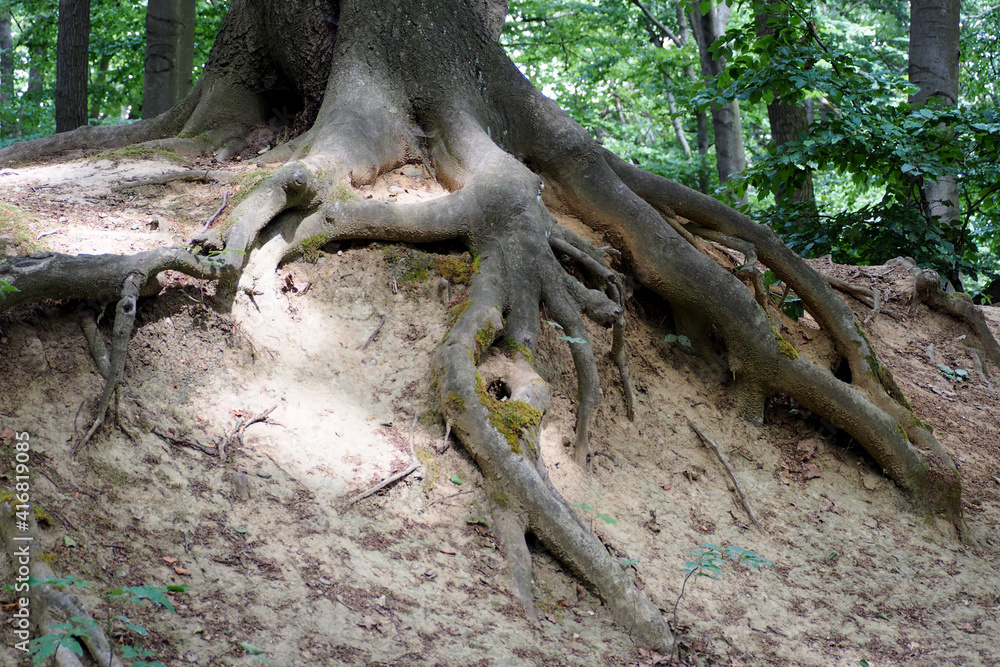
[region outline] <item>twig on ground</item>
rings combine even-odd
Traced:
[[[744,508],[755,525],[761,532],[765,532],[756,513],[750,504],[739,482],[731,465],[717,444],[710,438],[705,433],[695,422],[688,418],[687,420],[689,424],[703,442],[711,448],[715,453],[728,474],[735,487],[736,493]]]
[[[380,321],[376,328],[360,348],[361,351],[364,351],[379,333],[381,330],[387,319],[386,315],[380,315]]]
[[[418,416],[414,416],[411,424],[409,441],[412,463],[405,469],[390,476],[378,484],[354,496],[343,505],[343,509],[346,510],[358,502],[374,494],[410,474],[420,468],[421,464],[415,455],[414,449],[413,432]]]
[[[66,230],[64,228],[60,228],[54,230],[40,233],[36,238],[38,240],[48,236],[57,234]]]
[[[161,431],[159,429],[153,428],[151,432],[169,444],[179,447],[187,447],[201,451],[206,454],[213,456],[219,455],[219,448],[212,445],[206,445],[196,441],[192,441],[177,437]]]
[[[277,403],[275,405],[244,422],[240,423],[235,430],[233,434],[220,445],[219,450],[220,459],[224,464],[226,461],[226,456],[225,447],[227,443],[233,443],[241,447],[243,446],[243,435],[246,429],[253,424],[266,421],[271,413],[277,408]]]
[[[228,199],[230,195],[230,191],[227,190],[223,195],[222,203],[219,207],[213,214],[204,224],[201,228],[198,233],[202,234],[209,230],[212,224],[222,213],[225,209],[228,203]]]

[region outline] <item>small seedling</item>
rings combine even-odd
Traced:
[[[663,338],[664,342],[669,343],[678,343],[684,347],[691,348],[692,346],[690,339],[684,335],[668,334]]]
[[[145,586],[135,586],[107,589],[101,595],[105,602],[107,618],[106,634],[109,639],[113,637],[113,632],[116,621],[123,627],[141,637],[148,636],[148,631],[142,626],[135,623],[125,615],[112,613],[114,604],[118,601],[139,604],[145,599],[174,613],[175,609],[166,594],[170,592],[183,592],[189,589],[187,585],[170,585],[165,587]],[[36,638],[29,645],[29,653],[32,657],[32,667],[40,667],[48,659],[56,654],[60,646],[64,646],[77,655],[83,656],[83,649],[80,638],[85,637],[98,627],[93,619],[75,616],[66,623],[52,625],[53,633]],[[131,661],[129,667],[165,667],[163,663],[155,660],[147,663],[146,658],[155,658],[158,654],[140,646],[122,646],[121,651],[122,657]],[[88,586],[90,582],[78,579],[71,575],[64,578],[48,578],[44,580],[30,580],[30,585],[47,584],[60,589],[70,586],[81,588]],[[107,662],[112,663],[110,655]],[[113,646],[108,649],[113,652]]]
[[[11,285],[7,282],[3,280],[0,280],[0,300],[5,299],[8,292],[15,292],[19,291],[17,288]]]
[[[685,592],[686,585],[691,578],[697,576],[721,580],[722,566],[726,560],[740,562],[756,570],[761,567],[772,567],[775,563],[753,551],[734,546],[722,547],[712,544],[702,544],[699,548],[688,552],[682,569],[686,574],[681,591],[676,601],[673,613],[674,621],[674,627],[677,627],[677,610]]]
[[[954,369],[944,364],[938,364],[939,369],[948,380],[954,383],[962,382],[968,379],[968,371],[964,369]]]
[[[604,521],[609,524],[617,524],[617,520],[610,516],[596,511],[593,507],[587,504],[573,503],[571,504],[575,507],[578,507],[585,510],[595,512],[596,515]]]

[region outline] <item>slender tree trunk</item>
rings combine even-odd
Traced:
[[[58,26],[55,105],[56,109],[56,131],[60,133],[72,130],[87,123],[88,50],[90,27],[90,0],[60,0]]]
[[[715,138],[717,165],[720,183],[725,183],[732,175],[744,171],[746,164],[745,151],[742,136],[742,129],[738,102],[734,101],[722,106],[711,104],[711,111]],[[698,2],[692,2],[689,14],[689,20],[698,45],[703,76],[707,80],[713,78],[723,71],[726,64],[724,58],[713,59],[710,49],[710,45],[724,33],[731,9],[727,4],[713,5],[706,15],[701,13]]]
[[[14,89],[13,84],[14,70],[12,52],[13,45],[10,20],[9,5],[0,9],[0,105],[12,99]]]
[[[909,100],[915,104],[924,104],[935,98],[947,105],[957,105],[959,91],[960,29],[960,0],[911,0],[911,9],[908,76],[911,83],[919,89]],[[956,253],[960,253],[961,228],[959,198],[956,180],[951,176],[944,176],[935,183],[928,183],[923,187],[924,213],[930,219],[938,219],[948,235],[950,241],[956,245]],[[959,273],[956,266],[949,276],[956,288],[961,289]]]
[[[146,19],[147,40],[142,118],[151,118],[168,110],[186,94],[192,85],[193,51],[195,20],[195,0],[148,0]]]
[[[798,99],[780,101],[776,99],[767,105],[769,123],[773,142],[779,148],[789,142],[799,140],[800,136],[808,131],[809,122],[805,106],[800,95]],[[804,204],[812,218],[817,216],[812,174],[808,169],[804,174],[802,181],[790,194],[787,184],[781,184],[775,191],[776,204],[786,203]],[[768,0],[764,14],[757,17],[758,27],[757,34],[761,36],[775,34],[775,29],[767,23],[776,17],[779,23],[783,23],[788,11],[779,9],[774,11],[775,0]]]
[[[106,54],[102,57],[97,69],[93,89],[90,96],[90,105],[89,118],[101,121],[102,105],[102,101],[105,95],[105,87],[107,79],[108,70],[109,72],[111,56]]]

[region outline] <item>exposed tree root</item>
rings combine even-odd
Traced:
[[[313,125],[290,149],[296,157],[259,186],[232,213],[233,226],[223,235],[212,231],[197,239],[207,256],[181,249],[159,250],[127,257],[42,256],[0,262],[0,277],[18,289],[0,308],[54,297],[121,300],[141,289],[156,290],[155,274],[169,268],[207,279],[236,278],[233,298],[263,309],[274,303],[273,275],[278,264],[300,254],[304,244],[360,239],[416,243],[458,240],[474,254],[477,267],[466,306],[440,346],[434,365],[442,416],[481,468],[499,536],[512,562],[514,586],[533,619],[526,533],[530,532],[602,598],[614,616],[642,645],[668,651],[674,637],[660,613],[550,482],[536,439],[549,401],[548,388],[532,367],[532,353],[538,341],[542,311],[561,328],[579,378],[574,458],[585,467],[590,455],[589,420],[602,391],[584,317],[613,330],[612,355],[621,375],[630,418],[634,410],[625,364],[623,291],[620,275],[605,264],[607,254],[558,225],[545,204],[556,200],[614,245],[624,267],[671,305],[675,323],[700,347],[711,327],[725,342],[741,417],[762,424],[765,397],[780,392],[847,431],[924,510],[944,513],[962,530],[961,479],[949,456],[914,413],[874,351],[850,309],[835,295],[826,279],[799,259],[768,229],[711,198],[645,172],[605,151],[553,104],[529,85],[498,47],[480,12],[490,3],[449,3],[450,22],[439,21],[440,0],[415,0],[409,3],[343,0],[324,102]],[[831,338],[851,371],[848,382],[800,357],[770,317],[758,260],[792,288]],[[429,202],[401,204],[356,199],[350,186],[372,183],[379,174],[417,158],[452,192]],[[236,98],[196,104],[184,127],[218,127],[211,141],[232,151],[246,136],[237,134],[266,117],[239,112],[254,97],[243,83],[226,89]],[[746,263],[734,274],[712,260],[691,231],[743,253]],[[119,359],[111,354],[106,394],[120,375]],[[559,260],[563,256],[587,278],[578,280]],[[122,338],[125,342],[132,322],[122,315]],[[676,216],[694,222],[690,230]]]

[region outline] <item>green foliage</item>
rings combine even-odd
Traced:
[[[699,70],[698,52],[693,39],[680,48],[659,33],[636,6],[623,0],[515,0],[510,3],[510,17],[501,40],[510,55],[532,83],[564,109],[607,148],[653,172],[696,188],[716,174],[709,157],[684,155],[671,122],[677,118],[694,146],[697,109],[690,102],[696,90],[703,86],[699,76],[694,81],[686,75],[689,67]],[[651,0],[645,3],[675,34],[680,33],[673,3]]]
[[[577,507],[595,513],[597,517],[609,524],[618,524],[617,520],[610,516],[596,511],[593,507],[587,504],[571,503],[573,507]],[[638,563],[638,561],[634,561],[634,563]]]
[[[743,564],[755,570],[761,567],[773,567],[774,563],[753,551],[734,546],[722,547],[707,543],[686,553],[687,560],[683,564],[682,569],[685,575],[681,590],[675,603],[673,615],[675,627],[677,623],[677,610],[680,602],[683,597],[687,583],[693,577],[705,577],[717,580],[721,580],[723,564],[728,560]]]
[[[669,343],[678,343],[682,346],[687,348],[691,348],[692,344],[690,340],[687,336],[683,335],[672,334],[668,334],[663,338],[664,342]]]
[[[770,11],[774,34],[759,36],[754,21],[732,29],[713,48],[728,59],[729,67],[699,99],[720,103],[737,98],[744,105],[810,100],[819,111],[807,133],[777,149],[769,141],[737,184],[738,191],[756,194],[755,216],[773,227],[793,249],[807,256],[833,255],[833,261],[859,264],[880,263],[899,255],[912,256],[920,265],[937,268],[944,276],[960,274],[973,278],[997,274],[1000,224],[1000,114],[989,99],[996,84],[979,84],[974,98],[963,98],[957,107],[909,104],[908,96],[916,91],[905,77],[906,35],[896,16],[872,15],[872,10],[856,4],[845,11],[814,7],[803,0],[773,3],[756,0],[750,5],[755,16]],[[929,217],[921,203],[922,187],[946,177],[955,178],[959,187],[963,220],[956,225]],[[779,188],[797,188],[808,173],[814,174],[820,216],[811,215],[801,206],[772,204],[770,197]],[[995,34],[991,43],[987,37],[966,38],[984,51],[992,44],[994,54],[987,67],[995,67]],[[836,197],[826,196],[832,183]]]
[[[112,608],[115,602],[142,604],[144,599],[175,613],[174,605],[165,594],[188,591],[187,585],[172,585],[161,587],[145,585],[106,589],[101,595],[105,602],[107,617],[106,635],[111,639],[115,622],[127,631],[143,637],[148,636],[148,631],[123,614],[112,614]],[[88,635],[99,627],[94,619],[75,616],[66,623],[52,625],[52,633],[36,638],[30,642],[28,654],[32,656],[32,667],[40,667],[46,660],[55,655],[60,646],[64,646],[77,655],[83,656],[83,649],[80,639]],[[131,660],[130,667],[165,667],[160,661],[147,661],[146,658],[156,658],[157,654],[140,646],[124,646],[120,648],[123,659]],[[85,588],[90,582],[70,576],[62,578],[49,578],[42,580],[30,580],[30,585],[48,584],[59,589],[69,587]]]
[[[141,112],[144,74],[145,26],[145,0],[92,0],[89,57],[88,109],[92,125],[115,124],[137,119]],[[3,12],[10,11],[13,45],[10,54],[15,72],[13,99],[6,100],[0,111],[0,149],[16,141],[38,138],[54,132],[54,100],[58,3],[45,0],[12,0],[3,4]],[[193,79],[198,80],[229,5],[226,0],[197,0]]]
[[[6,299],[6,294],[9,292],[16,292],[18,291],[16,287],[14,287],[4,280],[0,280],[0,301]]]
[[[938,364],[938,368],[947,379],[954,383],[962,382],[968,379],[968,371],[964,369],[954,369],[944,364]]]

